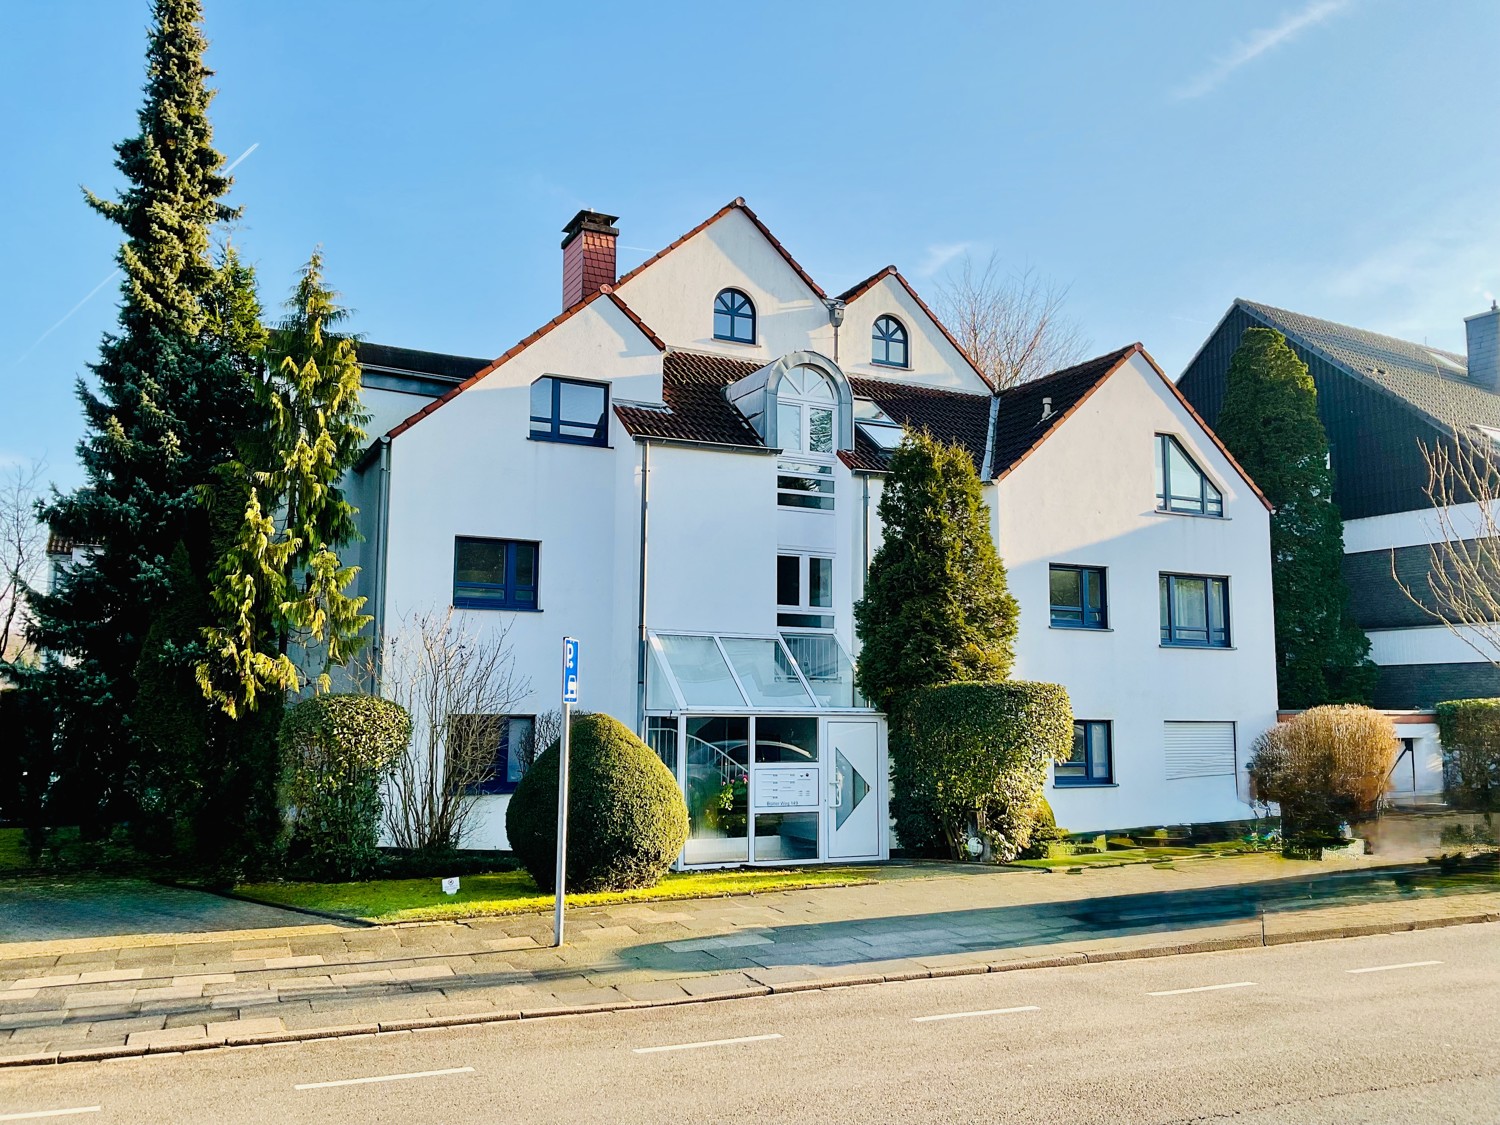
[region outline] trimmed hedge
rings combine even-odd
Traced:
[[[1439,702],[1436,706],[1436,717],[1446,761],[1445,778],[1446,798],[1449,804],[1467,808],[1490,809],[1500,806],[1500,699],[1486,698]]]
[[[290,800],[295,808],[289,854],[293,867],[315,879],[346,881],[366,878],[375,870],[381,809],[380,784],[397,757],[408,749],[413,724],[405,709],[390,700],[363,694],[326,694],[303,700],[289,711],[281,725],[278,739],[288,767]]]
[[[658,756],[618,720],[599,712],[574,717],[571,725],[568,826],[567,890],[581,893],[651,887],[659,882],[683,848],[688,832],[688,814],[681,790]],[[555,740],[525,773],[508,805],[506,824],[510,846],[541,892],[552,891],[555,883],[557,798],[560,748]]]
[[[989,857],[1004,862],[1016,857],[1032,844],[1033,836],[1055,831],[1043,793],[1049,764],[1069,758],[1073,743],[1073,712],[1065,687],[1055,684],[1023,681],[950,683],[917,690],[908,698],[892,728],[892,809],[902,846],[912,853],[942,841],[953,859],[970,859],[965,846],[971,830],[985,840]]]

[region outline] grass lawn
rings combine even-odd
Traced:
[[[1129,864],[1154,863],[1176,858],[1209,856],[1216,853],[1192,848],[1152,848],[1148,849],[1124,849],[1098,853],[1088,853],[1048,858],[1014,860],[1008,866],[1050,869],[1057,868],[1099,866],[1117,866]]]
[[[0,829],[0,873],[27,869],[31,864],[24,844],[23,829],[19,828]]]
[[[444,896],[437,878],[338,883],[265,883],[240,885],[236,893],[264,902],[323,911],[381,923],[425,921],[536,912],[552,909],[553,896],[541,894],[523,871],[463,876],[459,893]],[[873,882],[872,872],[866,868],[754,869],[669,873],[657,887],[629,891],[566,895],[569,907],[595,906],[634,902],[753,894],[821,886],[843,886]]]

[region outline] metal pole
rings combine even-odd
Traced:
[[[562,723],[559,765],[556,866],[555,870],[554,947],[561,948],[564,938],[565,869],[567,848],[567,811],[569,784],[570,703],[564,700],[562,704]]]

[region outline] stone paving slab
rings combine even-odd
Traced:
[[[1315,869],[1265,856],[1231,861],[1205,861],[1172,871],[1127,867],[1067,878],[1027,872],[938,868],[927,878],[900,877],[871,886],[786,892],[730,904],[719,900],[581,910],[570,916],[571,943],[560,950],[549,949],[550,917],[534,916],[338,932],[117,948],[111,961],[97,951],[74,970],[32,953],[11,959],[0,947],[0,1065],[34,1053],[112,1047],[157,1051],[179,1043],[213,1044],[227,1038],[298,1034],[397,1021],[478,1020],[559,1010],[608,1009],[644,1003],[679,1003],[831,985],[1191,951],[1500,917],[1500,890],[1427,897],[1407,892],[1386,901],[1343,900],[1314,909],[1246,911],[1236,895],[1251,901],[1304,903],[1277,882]]]

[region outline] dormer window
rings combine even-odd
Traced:
[[[714,306],[714,339],[753,344],[756,340],[756,313],[753,303],[747,295],[737,289],[727,288],[717,294]]]
[[[1156,437],[1155,472],[1157,511],[1223,517],[1223,495],[1174,437],[1159,433]]]
[[[530,439],[536,440],[588,445],[605,446],[608,441],[608,385],[565,378],[550,375],[541,377],[532,384],[530,392]]]
[[[906,329],[898,320],[890,316],[881,316],[874,321],[872,332],[872,362],[876,365],[904,368],[908,366],[908,338]]]

